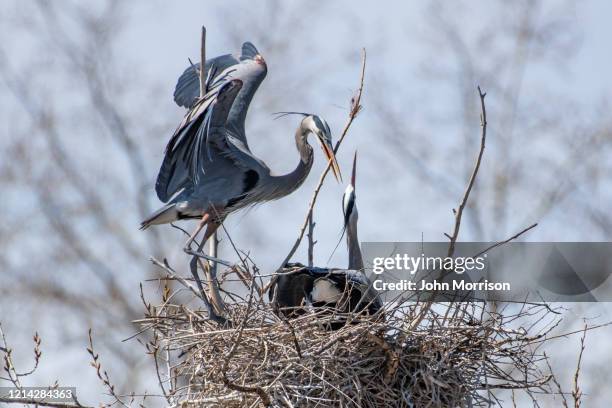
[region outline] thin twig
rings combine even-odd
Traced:
[[[197,297],[201,299],[205,302],[208,302],[198,290],[185,279],[179,275],[175,273],[175,271],[164,261],[163,263],[156,259],[151,256],[150,260],[153,264],[163,269],[170,278],[175,279],[188,289]]]
[[[124,402],[119,395],[115,392],[115,385],[113,385],[108,374],[106,370],[103,369],[101,363],[99,359],[99,355],[95,352],[93,344],[93,339],[92,330],[89,328],[88,335],[89,344],[87,350],[92,359],[90,365],[95,368],[97,376],[102,383],[108,391],[110,395],[114,398],[115,402],[121,405],[126,408],[130,408],[128,403]]]
[[[227,375],[227,369],[235,351],[241,341],[243,335],[243,331],[248,320],[250,309],[251,311],[254,295],[254,285],[251,283],[249,297],[246,312],[239,326],[236,337],[234,338],[232,346],[225,357],[221,370],[223,382],[229,389],[246,393],[254,393],[258,395],[265,407],[271,406],[271,400],[267,392],[262,387],[257,385],[253,386],[240,385],[229,379]],[[253,283],[255,279],[254,274],[252,277]]]
[[[493,249],[506,244],[516,239],[525,233],[534,228],[539,224],[535,223],[530,226],[522,230],[516,234],[509,238],[503,241],[498,242],[488,247],[477,254],[472,258],[476,258],[484,254]]]
[[[235,264],[232,263],[219,258],[213,257],[205,254],[201,251],[195,251],[191,249],[185,249],[185,253],[186,253],[193,256],[204,259],[210,262],[218,263],[228,267],[233,267]]]
[[[206,93],[205,65],[206,57],[205,47],[206,39],[206,30],[205,26],[202,26],[201,37],[201,48],[199,77],[200,89],[200,97],[204,97]]]
[[[445,234],[450,240],[447,256],[449,258],[453,256],[457,239],[459,234],[463,212],[466,206],[472,189],[479,171],[486,144],[487,126],[487,120],[485,100],[486,93],[482,93],[480,86],[477,87],[480,100],[481,108],[481,136],[480,147],[472,173],[462,199],[457,210],[453,210],[455,217],[455,222],[452,235]],[[416,328],[421,322],[432,306],[436,294],[434,291],[431,300],[427,301],[418,317],[412,324],[412,328]]]
[[[587,325],[585,324],[583,335],[580,340],[581,346],[576,369],[574,375],[573,387],[572,391],[572,395],[574,402],[574,408],[580,408],[581,405],[582,391],[579,386],[579,374],[581,369],[581,365],[583,353],[585,349],[585,340],[587,329]]]
[[[569,408],[568,406],[566,397],[564,392],[563,391],[561,386],[553,372],[549,359],[546,353],[544,352],[543,354],[544,360],[546,363],[548,369],[551,374],[553,383],[554,383],[558,391],[558,393],[561,397],[561,402],[564,408]]]
[[[479,152],[469,181],[466,190],[458,208],[455,213],[455,223],[453,232],[451,236],[447,257],[453,257],[456,242],[459,234],[463,212],[467,204],[470,194],[475,182],[481,163],[485,148],[487,129],[487,119],[485,101],[486,93],[482,93],[480,86],[477,87],[479,95],[481,107],[481,139]]]
[[[307,228],[309,220],[312,214],[318,195],[326,177],[331,168],[332,163],[330,160],[326,166],[312,195],[306,216],[298,234],[298,238],[278,269],[280,271],[292,257],[299,246]],[[351,107],[348,119],[339,139],[336,143],[334,149],[334,154],[336,154],[352,123],[360,111],[362,107],[360,103],[362,95],[364,83],[366,60],[366,52],[364,48],[362,51],[362,61],[359,87],[356,93],[351,100]]]
[[[308,218],[308,232],[307,236],[308,240],[308,266],[313,268],[314,262],[314,245],[317,243],[314,240],[314,228],[316,223],[313,221],[314,215],[313,211]]]
[[[218,243],[217,232],[215,231],[209,239],[209,252],[210,258],[206,259],[208,260],[206,267],[199,259],[198,262],[206,274],[209,280],[209,287],[211,294],[211,299],[217,308],[217,312],[222,314],[226,311],[218,289],[216,280],[217,270],[217,263]],[[200,98],[204,98],[207,92],[206,85],[206,77],[205,73],[206,69],[206,27],[202,25],[201,34],[200,65],[199,75],[200,93]],[[197,257],[201,255],[193,255]]]
[[[3,367],[4,371],[9,375],[8,379],[15,387],[19,389],[21,388],[21,384],[19,380],[19,375],[16,370],[12,357],[12,349],[10,348],[1,324],[0,325],[0,337],[3,343],[4,349],[3,363]]]

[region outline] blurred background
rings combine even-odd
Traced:
[[[326,118],[337,138],[346,120],[351,97],[358,84],[362,46],[368,54],[362,110],[337,155],[346,179],[355,149],[359,154],[357,190],[361,241],[443,241],[453,225],[452,208],[459,204],[481,141],[477,84],[487,92],[488,136],[484,160],[462,224],[460,241],[501,241],[536,221],[541,224],[524,238],[535,241],[609,241],[612,233],[612,117],[610,111],[612,56],[609,49],[611,4],[605,1],[423,2],[320,2],[132,1],[54,2],[13,0],[0,6],[0,247],[0,320],[15,350],[17,363],[30,364],[31,336],[37,330],[43,339],[43,360],[30,385],[44,385],[54,381],[77,386],[82,402],[97,403],[104,392],[88,362],[86,347],[87,330],[91,327],[104,365],[121,391],[156,392],[157,382],[150,359],[136,340],[123,341],[139,329],[131,321],[143,316],[138,283],[160,277],[148,257],[165,257],[181,272],[188,274],[182,234],[168,225],[138,232],[139,222],[159,205],[153,188],[165,145],[184,113],[172,100],[175,82],[189,62],[199,60],[200,26],[208,27],[207,56],[237,51],[243,41],[253,41],[267,61],[269,71],[253,102],[246,122],[250,148],[279,174],[293,169],[298,159],[293,137],[299,118],[273,119],[272,112],[291,110],[314,112]],[[303,187],[288,197],[229,217],[225,227],[238,247],[246,250],[264,273],[272,273],[292,246],[325,162],[315,149],[315,167]],[[343,243],[328,262],[342,230],[341,197],[345,186],[328,179],[315,209],[315,264],[343,266],[347,261]],[[588,333],[582,375],[586,406],[601,406],[612,397],[607,387],[612,356],[607,340],[612,330],[605,328]],[[570,386],[579,350],[579,336],[560,339],[547,351],[564,386]],[[585,319],[592,324],[611,320],[611,309],[602,303],[570,305],[558,332],[582,328]],[[153,281],[144,285],[148,299],[160,298],[160,285]],[[236,257],[221,232],[220,256],[230,260]],[[293,260],[306,263],[306,246],[302,245]],[[559,406],[552,399],[541,406]]]

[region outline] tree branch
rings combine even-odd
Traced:
[[[485,148],[487,129],[487,121],[485,101],[486,93],[482,93],[480,86],[477,87],[480,100],[481,108],[481,139],[479,152],[465,192],[457,210],[453,210],[455,217],[454,229],[452,235],[444,234],[450,239],[449,248],[447,254],[449,258],[453,256],[457,239],[459,234],[463,212],[466,206],[480,168],[481,163]],[[418,315],[413,321],[411,325],[412,329],[416,328],[422,321],[430,309],[436,296],[436,292],[434,292],[431,299],[427,301]]]
[[[486,253],[492,249],[496,248],[516,239],[525,233],[539,225],[537,224],[539,223],[535,223],[530,226],[522,230],[516,234],[509,238],[503,241],[498,242],[488,247],[474,256],[474,258],[476,258]]]
[[[459,206],[455,213],[455,223],[453,232],[450,239],[449,249],[447,254],[448,258],[453,256],[457,239],[459,234],[463,212],[466,206],[477,176],[481,163],[485,148],[487,129],[487,121],[485,101],[486,93],[482,93],[480,86],[477,87],[479,95],[481,107],[481,138],[480,149],[469,181],[466,190]]]
[[[312,212],[308,218],[308,235],[307,233],[308,241],[308,266],[311,267],[314,265],[314,245],[317,243],[314,240],[314,231],[315,223],[313,219],[314,215]]]

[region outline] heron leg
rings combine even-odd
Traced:
[[[219,314],[224,314],[226,311],[225,305],[220,293],[218,283],[215,272],[215,268],[212,268],[208,262],[204,262],[198,257],[193,257],[199,262],[200,266],[205,272],[210,293],[209,299]],[[201,251],[204,244],[216,231],[221,224],[221,221],[215,218],[209,221],[207,227],[204,237],[200,245],[199,251]]]
[[[191,245],[197,236],[200,232],[207,224],[210,218],[210,215],[207,211],[203,216],[196,229],[191,235],[187,241],[184,247],[184,251],[186,252],[190,249]],[[206,241],[206,239],[205,238],[202,242],[201,246],[203,246]]]
[[[210,258],[203,255],[203,250],[204,246],[209,239],[216,231],[221,224],[223,219],[218,216],[220,209],[213,206],[205,212],[196,229],[185,244],[184,251],[193,256],[190,265],[190,269],[202,296],[205,302],[210,316],[213,320],[224,323],[228,322],[223,315],[226,311],[225,305],[221,297],[217,280],[214,271],[207,262],[203,262],[200,258]],[[205,273],[209,291],[209,295],[206,294],[198,273],[198,263]],[[204,235],[195,252],[191,249],[191,245],[204,227],[207,227]],[[213,217],[212,212],[216,213]],[[225,261],[218,260],[222,263]]]
[[[196,284],[200,292],[202,298],[210,315],[213,313],[212,307],[205,292],[197,270],[197,257],[193,257],[192,261],[190,263],[190,269]]]
[[[227,324],[227,319],[216,312],[217,307],[214,303],[209,300],[210,298],[206,293],[203,286],[201,281],[197,270],[199,261],[199,257],[195,256],[194,255],[190,263],[190,269],[196,283],[206,307],[208,314],[210,318],[218,323],[223,324]],[[197,252],[201,252],[205,242],[206,241],[202,241],[198,246]],[[203,266],[200,261],[200,266],[205,270],[206,270]]]

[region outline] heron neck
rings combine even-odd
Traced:
[[[364,271],[364,267],[362,254],[360,248],[357,230],[357,218],[356,214],[353,216],[351,216],[347,225],[347,240],[349,263],[348,265],[349,269],[358,270]]]
[[[275,195],[275,196],[280,197],[290,194],[302,185],[311,170],[313,163],[313,152],[312,148],[307,141],[307,137],[310,131],[302,126],[300,126],[296,132],[295,136],[296,146],[300,156],[300,159],[296,167],[292,172],[278,176],[274,176],[276,186],[280,186]]]
[[[295,133],[295,139],[296,147],[300,155],[300,162],[297,167],[302,163],[307,165],[309,162],[312,167],[313,157],[313,152],[312,148],[309,144],[307,138],[311,131],[302,124],[298,128]]]
[[[264,78],[256,78],[252,80],[244,82],[242,88],[235,99],[229,112],[227,122],[235,124],[241,134],[245,133],[245,126],[246,117],[249,107],[254,95],[262,81]]]

